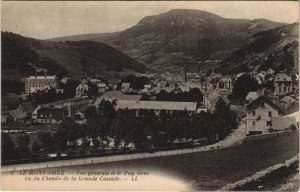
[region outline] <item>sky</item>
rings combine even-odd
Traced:
[[[225,2],[219,1],[122,1],[113,1],[109,2],[105,1],[49,1],[2,1],[1,20],[1,30],[17,33],[29,37],[40,39],[44,39],[71,35],[95,33],[114,32],[123,30],[133,26],[145,16],[154,15],[168,11],[172,9],[196,9],[210,12],[226,18],[254,19],[263,18],[275,21],[287,23],[291,23],[299,21],[299,6],[297,1],[229,1]]]

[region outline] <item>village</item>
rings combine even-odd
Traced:
[[[20,95],[6,94],[6,98],[17,98],[13,105],[2,107],[1,121],[2,125],[2,132],[9,137],[9,145],[22,147],[16,151],[24,158],[34,158],[46,155],[55,156],[63,154],[70,155],[79,150],[81,154],[91,148],[94,153],[99,153],[120,148],[128,150],[161,148],[168,147],[182,147],[201,146],[216,142],[223,139],[235,129],[241,126],[245,127],[247,136],[273,133],[278,131],[295,130],[299,128],[298,74],[274,70],[270,68],[268,70],[230,75],[222,75],[213,71],[193,73],[188,72],[174,73],[148,73],[144,74],[140,73],[126,75],[117,80],[92,77],[88,77],[77,80],[70,77],[59,78],[55,75],[35,74],[24,79],[24,93]],[[8,161],[20,157],[8,155]],[[66,152],[69,148],[73,148],[70,153]]]

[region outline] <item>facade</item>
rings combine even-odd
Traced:
[[[130,88],[130,83],[122,83],[121,88],[122,92],[128,92]]]
[[[292,92],[292,81],[291,77],[284,73],[280,72],[281,73],[276,74],[274,82],[274,88],[275,86],[274,94],[277,95],[284,95],[288,93]]]
[[[186,110],[189,114],[193,113],[197,113],[197,103],[195,102],[181,102],[161,101],[141,101],[123,100],[118,100],[116,103],[116,110],[124,109],[135,110],[138,116],[139,111],[142,110],[154,110],[155,114],[159,116],[160,111],[164,110],[171,113],[175,111],[184,111]]]
[[[82,84],[79,84],[75,91],[75,93],[76,97],[80,97],[85,93],[87,93],[89,89],[89,85],[85,83],[80,83]]]
[[[57,89],[59,86],[59,82],[58,78],[54,75],[55,76],[48,76],[44,75],[46,76],[29,76],[29,77],[25,79],[25,92],[28,96],[30,93],[34,93],[38,91],[39,90],[43,90],[48,88],[50,88],[48,87]]]
[[[97,84],[98,92],[101,93],[107,92],[106,91],[108,88],[106,84],[104,83],[99,83]]]
[[[86,98],[75,98],[77,97],[54,102],[51,103],[38,105],[32,114],[32,118],[35,122],[46,123],[61,123],[63,119],[70,118],[74,118],[76,113],[84,111],[89,105],[89,100]]]
[[[254,134],[264,134],[268,133],[269,128],[273,127],[273,119],[279,117],[279,112],[281,112],[281,109],[275,104],[265,96],[261,96],[249,104],[247,106],[246,124],[247,126],[247,134],[251,135]]]
[[[188,82],[201,82],[201,77],[196,73],[187,73],[185,76],[185,81]]]

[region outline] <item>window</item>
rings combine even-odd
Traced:
[[[272,117],[272,112],[270,111],[268,111],[268,116],[271,117]]]
[[[267,121],[267,126],[272,126],[272,121]]]
[[[254,111],[252,111],[252,115],[255,115],[257,113]]]
[[[256,125],[256,121],[252,121],[252,125]]]

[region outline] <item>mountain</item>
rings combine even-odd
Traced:
[[[136,25],[123,31],[115,33],[107,34],[82,35],[52,39],[54,41],[74,40],[88,38],[85,40],[99,41],[104,42],[123,52],[140,62],[154,69],[162,71],[178,71],[185,67],[189,69],[195,69],[206,68],[216,63],[210,62],[204,64],[204,60],[222,60],[244,45],[253,34],[285,25],[285,24],[262,19],[249,20],[243,19],[233,19],[223,18],[217,15],[207,12],[199,10],[181,9],[175,9],[158,15],[148,16],[139,21]]]
[[[110,76],[117,75],[124,72],[142,72],[146,69],[145,66],[134,60],[125,54],[117,50],[106,44],[100,42],[86,41],[78,41],[74,42],[70,41],[60,42],[54,42],[34,39],[7,32],[1,32],[2,48],[2,74],[4,78],[8,78],[17,79],[34,73],[37,69],[45,71],[48,71],[48,74],[68,75],[76,77],[81,77],[87,75],[95,75]]]
[[[292,24],[265,31],[257,33],[251,37],[248,41],[243,47],[236,51],[232,53],[229,57],[222,61],[220,65],[216,70],[224,73],[233,73],[249,71],[254,70],[266,70],[269,68],[275,69],[277,71],[287,70],[288,71],[294,70],[298,70],[298,29],[299,27],[297,22]]]

